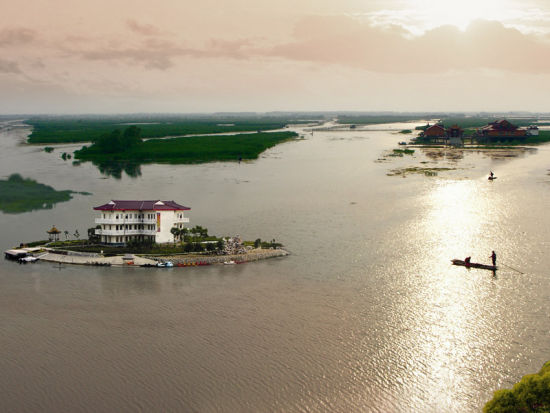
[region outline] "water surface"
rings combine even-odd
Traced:
[[[28,240],[43,239],[51,225],[85,234],[95,216],[92,207],[114,199],[173,199],[191,207],[191,225],[204,225],[212,233],[283,241],[292,256],[243,265],[175,269],[56,267],[50,264],[20,265],[0,260],[0,366],[1,410],[13,412],[58,411],[84,412],[165,411],[214,412],[298,412],[479,411],[495,389],[510,386],[525,374],[537,371],[548,357],[550,323],[546,311],[550,294],[547,251],[550,220],[546,212],[550,199],[548,145],[512,158],[485,152],[462,151],[436,155],[418,149],[413,156],[378,160],[404,137],[389,130],[411,128],[400,123],[387,130],[308,133],[305,140],[278,145],[253,162],[194,165],[143,165],[139,177],[107,178],[90,163],[73,166],[59,157],[71,145],[47,154],[40,147],[20,145],[28,131],[18,128],[0,131],[1,178],[16,172],[57,188],[93,192],[46,210],[16,215],[0,214],[2,250]],[[493,249],[498,253],[498,273],[450,266],[450,259],[472,256],[472,261],[487,262]],[[388,170],[413,166],[448,166],[453,169],[435,176],[387,177]],[[499,177],[494,183],[486,180],[489,169]]]

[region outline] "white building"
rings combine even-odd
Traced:
[[[530,125],[527,129],[527,134],[531,136],[538,136],[539,134],[539,128],[535,125]]]
[[[95,219],[96,225],[100,225],[102,229],[96,229],[95,234],[101,236],[101,242],[107,244],[125,244],[130,241],[141,241],[150,240],[156,243],[166,243],[174,241],[171,232],[172,227],[183,228],[185,223],[189,223],[189,218],[184,217],[184,212],[191,208],[180,205],[173,201],[151,200],[147,201],[131,200],[113,200],[108,203],[94,208],[101,213],[100,217]]]

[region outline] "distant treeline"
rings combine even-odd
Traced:
[[[116,161],[125,162],[147,163],[152,162],[175,163],[200,163],[216,161],[232,161],[252,159],[256,159],[261,152],[284,141],[294,138],[299,135],[293,132],[280,132],[209,136],[201,136],[165,139],[151,139],[143,142],[140,135],[140,128],[133,126],[128,128],[123,132],[116,130],[102,136],[93,144],[75,152],[75,158],[99,163]]]
[[[65,143],[94,141],[116,129],[122,129],[133,124],[139,127],[143,138],[154,138],[194,134],[209,134],[229,132],[238,132],[261,131],[279,129],[290,123],[321,119],[321,116],[306,119],[298,116],[226,116],[222,117],[216,116],[136,116],[76,117],[72,116],[62,117],[40,117],[30,118],[26,122],[34,127],[28,139],[28,143]]]

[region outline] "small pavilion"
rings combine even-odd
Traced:
[[[59,239],[59,235],[61,232],[54,226],[47,232],[49,235],[49,240],[52,241],[58,241]]]

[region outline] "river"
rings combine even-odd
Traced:
[[[28,240],[44,239],[51,226],[85,235],[96,215],[91,208],[114,199],[172,199],[189,207],[190,225],[206,226],[213,234],[280,240],[291,253],[289,257],[241,265],[167,269],[58,266],[45,263],[22,265],[0,259],[0,410],[12,412],[60,411],[81,412],[183,411],[188,412],[477,412],[497,388],[510,387],[525,374],[536,372],[549,357],[550,323],[547,311],[550,294],[548,247],[550,243],[549,145],[515,156],[494,152],[416,150],[413,155],[385,157],[404,137],[390,130],[306,133],[305,139],[281,144],[265,152],[257,161],[195,165],[143,165],[137,178],[122,174],[120,179],[102,175],[90,162],[75,166],[59,157],[61,152],[78,145],[58,147],[51,153],[23,144],[29,129],[6,127],[0,130],[0,179],[16,172],[57,188],[91,192],[48,209],[19,214],[0,214],[0,246],[3,250]],[[488,262],[492,249],[498,254],[497,273],[452,266],[449,260],[472,255],[472,262]],[[432,176],[421,174],[387,176],[392,169],[410,167],[451,167]],[[490,169],[499,177],[493,183],[486,180]],[[408,123],[387,129],[412,128]]]

